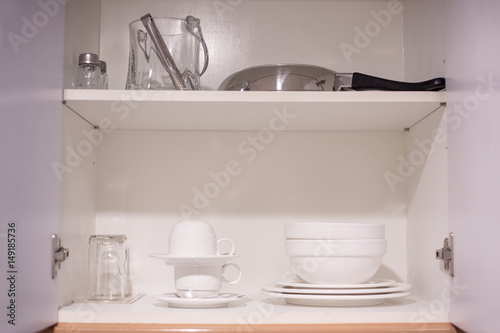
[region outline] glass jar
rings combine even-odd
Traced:
[[[97,55],[92,53],[84,53],[79,55],[79,64],[76,77],[75,84],[75,89],[100,89],[100,81],[101,71],[99,65],[99,60]]]
[[[105,61],[99,60],[100,76],[100,89],[108,89],[108,82],[107,69],[107,65]]]

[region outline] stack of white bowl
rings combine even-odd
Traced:
[[[336,223],[320,222],[316,223],[306,222],[298,223],[285,223],[284,228],[286,254],[289,256],[292,269],[297,275],[305,281],[312,284],[322,284],[335,285],[364,283],[370,280],[380,268],[384,256],[387,250],[387,242],[385,238],[385,224],[349,223]]]

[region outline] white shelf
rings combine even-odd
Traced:
[[[180,324],[243,324],[247,322],[252,323],[257,315],[263,320],[262,324],[316,324],[367,323],[416,323],[424,321],[429,323],[449,322],[449,313],[445,309],[439,312],[433,311],[434,307],[428,302],[411,297],[407,297],[399,299],[388,299],[384,304],[364,307],[314,307],[290,305],[286,305],[282,299],[272,302],[264,296],[254,295],[230,303],[228,307],[215,309],[188,309],[170,308],[167,304],[154,299],[148,294],[131,304],[73,303],[59,309],[59,323],[81,323],[90,318],[92,323],[120,323],[133,324],[137,323]]]
[[[140,91],[118,90],[83,90],[65,89],[64,94],[64,102],[68,107],[95,126],[108,127],[115,129],[182,130],[226,130],[230,131],[259,130],[275,126],[282,128],[281,122],[274,119],[277,113],[291,115],[284,127],[286,131],[377,130],[403,130],[410,127],[440,107],[445,101],[445,92],[389,92],[373,91],[357,92],[353,91],[335,92],[245,92],[223,91]]]

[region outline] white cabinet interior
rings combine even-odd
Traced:
[[[68,132],[65,138],[63,160],[75,162],[70,172],[63,173],[63,189],[66,193],[63,235],[77,259],[62,269],[61,322],[161,322],[240,323],[270,304],[259,295],[260,285],[278,280],[290,271],[284,251],[282,224],[288,221],[320,220],[385,222],[389,249],[377,277],[406,281],[414,286],[411,297],[370,308],[319,308],[276,305],[271,315],[263,317],[265,323],[364,322],[448,322],[449,278],[434,258],[434,251],[448,234],[446,141],[442,124],[444,93],[326,93],[322,95],[257,93],[250,96],[213,91],[187,92],[149,92],[133,111],[133,121],[110,128],[101,123],[113,103],[123,101],[128,55],[128,23],[149,12],[155,16],[183,17],[190,14],[201,18],[212,61],[202,81],[205,90],[214,90],[227,75],[248,66],[269,63],[310,63],[341,71],[360,71],[396,79],[405,79],[406,43],[415,48],[426,47],[412,32],[419,28],[428,31],[423,24],[407,28],[402,17],[419,11],[398,12],[391,1],[146,1],[104,0],[90,2],[92,9],[78,1],[68,4],[67,24],[85,8],[96,24],[85,29],[69,28],[67,38],[67,89],[71,80],[71,68],[78,53],[96,51],[108,64],[111,91],[65,91]],[[231,237],[242,257],[233,261],[242,267],[244,276],[239,284],[224,287],[223,291],[243,293],[248,297],[228,309],[206,310],[178,310],[165,307],[152,300],[148,295],[173,291],[173,272],[171,267],[149,257],[151,253],[166,252],[169,231],[173,224],[187,216],[211,222],[219,237]],[[91,233],[125,233],[130,244],[132,292],[147,294],[133,305],[67,304],[84,293],[86,270],[86,242]],[[224,171],[229,161],[236,161],[241,171],[214,195],[203,192],[216,173]],[[281,131],[264,130],[275,110],[300,113],[301,123]],[[414,66],[422,67],[418,75],[440,76],[442,59],[427,60],[417,55],[410,58]],[[89,123],[76,115],[70,108],[102,129],[94,131]],[[206,110],[210,117],[198,120]],[[377,116],[366,119],[373,110]],[[308,121],[309,111],[316,117]],[[99,41],[92,39],[98,30]]]

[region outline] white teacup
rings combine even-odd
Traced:
[[[192,257],[196,256],[217,255],[221,254],[218,250],[218,245],[223,242],[227,242],[231,248],[228,253],[221,253],[225,255],[230,255],[234,254],[235,248],[234,244],[230,239],[224,238],[217,240],[216,236],[212,227],[209,223],[201,221],[183,221],[175,224],[169,237],[169,255],[184,256]]]
[[[222,282],[229,284],[237,283],[241,277],[241,270],[239,266],[233,263],[228,263],[224,265],[212,266],[175,266],[175,286],[177,290],[177,294],[181,297],[186,298],[191,298],[214,297],[218,296],[220,291]],[[228,267],[232,267],[236,268],[238,276],[234,280],[229,280],[223,275]]]

